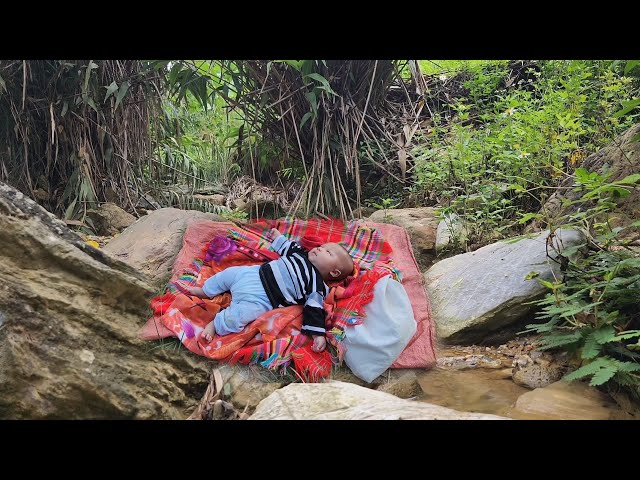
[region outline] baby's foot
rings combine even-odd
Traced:
[[[214,322],[212,320],[210,323],[206,325],[202,332],[201,336],[204,338],[206,342],[210,342],[215,334],[216,333],[215,328]]]

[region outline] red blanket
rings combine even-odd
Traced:
[[[172,279],[166,293],[152,300],[155,314],[141,330],[141,339],[154,339],[176,335],[190,351],[218,360],[247,363],[259,363],[270,368],[289,365],[294,352],[299,356],[305,352],[299,349],[308,342],[307,337],[299,333],[302,307],[294,306],[272,310],[247,326],[242,332],[221,337],[217,335],[209,345],[199,340],[200,331],[220,309],[226,307],[231,299],[228,293],[209,300],[202,300],[179,294],[176,287],[181,282],[200,285],[210,276],[231,265],[250,265],[267,258],[251,258],[251,251],[238,251],[224,257],[221,262],[203,262],[209,241],[217,235],[227,236],[233,230],[237,239],[250,230],[238,229],[234,223],[199,221],[191,224],[185,233],[182,248],[174,264]],[[337,298],[342,291],[333,287],[332,294],[334,322],[341,326],[351,318],[351,324],[366,302],[366,290],[371,289],[377,278],[394,270],[389,256],[393,247],[395,264],[400,267],[404,278],[403,282],[411,300],[418,325],[417,333],[392,367],[399,368],[424,368],[432,366],[435,360],[429,304],[421,282],[421,276],[412,254],[406,231],[398,226],[367,224],[383,234],[392,248],[387,248],[377,231],[362,245],[352,242],[352,254],[358,265],[370,267],[377,263],[384,268],[364,272],[359,279],[360,297],[354,296],[350,300]],[[358,238],[357,231],[351,222],[342,230],[343,238],[333,231],[335,224],[331,224],[330,234],[324,231],[325,220],[315,224],[303,222],[304,232],[300,230],[300,221],[268,222],[264,227],[276,226],[291,238],[296,239],[297,235],[310,233],[307,226],[314,225],[318,237],[324,241],[338,241]],[[254,238],[239,239],[254,247],[253,252],[260,255],[262,245]],[[371,251],[378,251],[377,257],[370,255]],[[328,337],[340,332],[334,329]],[[368,282],[365,289],[365,279],[368,274]],[[342,342],[333,342],[338,348]],[[351,317],[346,313],[353,309]]]

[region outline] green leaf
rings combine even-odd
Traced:
[[[307,92],[305,95],[311,106],[314,115],[317,115],[317,100],[315,92],[311,91],[313,92]]]
[[[171,60],[157,60],[153,61],[150,61],[150,64],[154,70],[158,71],[167,66],[170,61]]]
[[[6,91],[6,84],[1,75],[0,77],[0,86],[2,90]]]
[[[88,84],[90,79],[90,75],[92,70],[98,68],[98,65],[90,61],[87,67],[86,67],[84,84],[83,91],[83,92],[87,92]]]
[[[291,60],[273,60],[274,63],[284,63],[294,68],[295,70],[300,71],[303,61]]]
[[[311,111],[310,111],[306,113],[305,114],[302,118],[302,119],[300,123],[300,127],[298,128],[302,129],[302,128],[309,119],[313,116],[313,112]]]
[[[169,82],[170,87],[174,87],[176,83],[176,78],[177,80],[178,76],[182,69],[182,64],[178,62],[173,65],[172,66],[168,76]]]
[[[553,290],[554,288],[554,284],[548,281],[539,278],[538,280],[540,283],[541,284],[546,287]]]
[[[632,338],[636,337],[640,337],[640,330],[631,330],[623,332],[616,336],[615,340],[623,340]]]
[[[93,99],[94,98],[88,97],[87,96],[86,102],[96,113],[100,113],[99,112],[98,108]]]
[[[583,346],[581,355],[583,359],[592,359],[598,356],[602,348],[602,347],[596,339],[594,335],[595,332],[588,336],[585,340],[584,346]]]
[[[61,117],[64,117],[68,109],[68,102],[66,101],[64,101],[62,110],[61,115]]]
[[[602,345],[609,342],[617,340],[616,336],[616,332],[612,326],[607,326],[594,331],[589,338],[592,336],[597,343]]]
[[[623,108],[617,112],[616,112],[611,116],[614,117],[619,117],[624,115],[628,113],[634,109],[639,105],[640,105],[640,99],[634,99],[636,100],[626,101],[622,102],[623,106]]]
[[[632,174],[616,182],[616,183],[621,184],[634,184],[640,181],[640,174]]]
[[[114,80],[109,86],[105,87],[107,90],[103,103],[115,92],[118,90],[118,86],[116,82]]]
[[[75,206],[76,205],[77,197],[76,197],[67,208],[65,212],[64,219],[71,219],[73,215]]]
[[[622,372],[627,372],[636,371],[640,370],[640,364],[628,362],[619,362],[618,366],[618,370]]]
[[[567,381],[573,381],[584,377],[588,375],[593,375],[603,369],[608,370],[613,370],[612,377],[617,370],[617,365],[608,358],[606,357],[600,357],[592,362],[585,365],[579,368],[573,372],[565,376],[564,379]]]
[[[325,91],[332,94],[336,95],[336,94],[331,88],[329,83],[327,79],[321,75],[317,73],[311,73],[307,75],[306,74],[305,79],[310,78],[319,82],[325,87]]]
[[[129,82],[126,80],[120,85],[119,90],[116,99],[115,109],[116,111],[118,107],[128,90],[129,86]]]
[[[536,271],[531,271],[526,275],[525,280],[530,280],[539,276],[540,274],[540,272]]]
[[[584,168],[580,167],[574,170],[576,171],[574,172],[576,177],[580,182],[585,183],[589,180],[590,175],[588,171]]]
[[[576,343],[582,339],[582,333],[578,331],[568,334],[562,334],[550,335],[541,339],[541,345],[540,350],[546,350],[566,345],[570,345]]]
[[[522,193],[526,192],[526,190],[522,185],[518,184],[510,184],[507,188],[507,190],[512,190],[516,192],[517,193]],[[493,173],[491,172],[486,172],[489,173]]]
[[[542,217],[542,215],[537,213],[526,213],[528,214],[523,214],[519,220],[518,221],[519,224],[523,224],[527,222],[532,219],[537,219]],[[525,189],[521,190],[524,191],[524,190]]]
[[[640,64],[640,60],[629,60],[626,64],[624,71],[625,76],[626,75],[630,72],[639,64]]]
[[[601,385],[605,383],[613,377],[616,373],[618,369],[610,368],[603,368],[595,373],[592,378],[589,384],[591,386],[596,386]]]
[[[300,70],[304,76],[311,74],[312,69],[314,64],[314,60],[302,60],[300,66]]]

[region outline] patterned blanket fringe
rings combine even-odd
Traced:
[[[245,348],[239,350],[231,355],[228,361],[231,364],[239,363],[242,364],[254,365],[258,364],[270,370],[286,369],[292,360],[291,352],[296,349],[307,341],[306,337],[302,333],[291,337],[275,339],[259,348],[255,348],[249,351]]]
[[[182,273],[178,279],[173,282],[169,282],[164,289],[164,293],[151,299],[150,303],[153,310],[156,315],[163,315],[169,308],[178,293],[187,294],[186,290],[181,286],[184,285],[194,286],[196,283],[201,271],[204,261],[200,258],[195,258],[187,269]]]

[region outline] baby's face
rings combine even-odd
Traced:
[[[335,243],[327,243],[310,250],[308,256],[309,260],[320,272],[325,278],[330,277],[329,273],[333,271],[338,270],[343,273],[350,268],[353,269],[348,253],[339,245]]]

